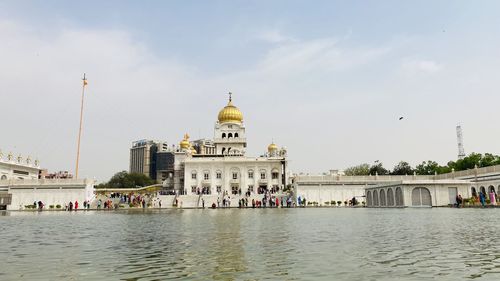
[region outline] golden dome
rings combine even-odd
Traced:
[[[278,147],[274,142],[272,143],[268,146],[268,152],[271,153],[278,150]]]
[[[185,133],[184,138],[180,143],[181,150],[182,149],[186,149],[190,148],[191,145],[189,141],[189,136],[190,135],[186,134]]]
[[[229,123],[227,122],[241,123],[243,120],[243,115],[241,111],[235,106],[232,104],[231,93],[229,93],[230,95],[228,104],[220,111],[218,115],[218,119],[219,123]]]

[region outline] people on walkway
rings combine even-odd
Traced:
[[[490,200],[490,204],[492,205],[496,205],[496,195],[494,191],[492,189],[489,194]]]
[[[483,208],[484,206],[485,208],[485,202],[486,204],[485,199],[486,201],[485,195],[482,190],[479,195],[480,202]]]

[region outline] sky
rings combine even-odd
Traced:
[[[131,142],[141,139],[154,139],[177,145],[186,132],[193,138],[212,138],[217,114],[227,103],[227,92],[232,91],[234,104],[243,112],[248,144],[247,155],[260,156],[272,141],[288,150],[290,167],[293,172],[318,173],[379,160],[389,169],[403,159],[413,165],[432,159],[442,164],[457,158],[456,125],[462,125],[466,153],[476,152],[500,154],[500,130],[498,113],[500,101],[500,30],[500,1],[171,1],[0,1],[0,149],[5,153],[30,155],[51,171],[65,170],[74,171],[79,120],[82,76],[85,72],[89,82],[86,92],[79,176],[106,181],[116,172],[128,169]]]

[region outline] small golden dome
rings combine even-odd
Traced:
[[[185,133],[184,138],[180,143],[181,150],[182,149],[186,149],[190,148],[191,145],[189,141],[189,136],[190,135],[186,134]]]
[[[268,152],[270,153],[274,152],[278,150],[278,147],[274,142],[272,143],[268,146]]]
[[[243,115],[241,111],[235,106],[232,104],[231,93],[228,94],[230,95],[228,104],[220,111],[218,115],[218,119],[219,123],[229,123],[227,122],[241,123],[243,120]]]

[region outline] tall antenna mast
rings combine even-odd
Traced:
[[[79,164],[80,150],[80,145],[82,128],[84,101],[84,96],[85,88],[87,84],[87,80],[85,74],[85,72],[83,78],[82,92],[81,103],[80,122],[78,137],[77,148],[76,166],[75,171],[75,179],[78,179]]]
[[[462,159],[466,156],[463,144],[463,137],[461,125],[457,125],[456,128],[457,139],[458,147],[458,159]]]

